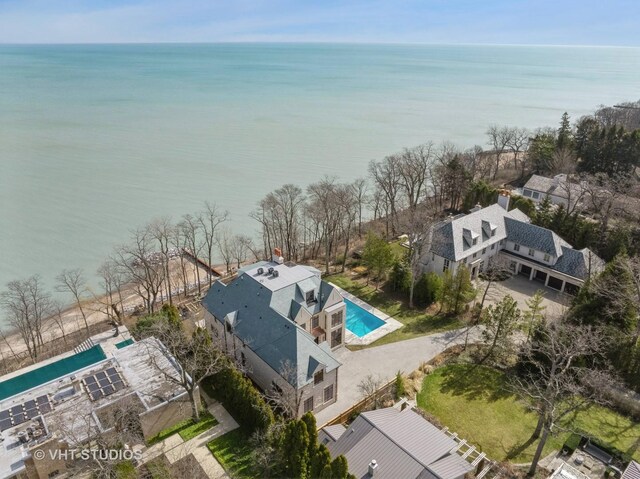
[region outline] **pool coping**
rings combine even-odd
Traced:
[[[365,310],[386,323],[363,336],[359,337],[347,329],[345,324],[345,344],[350,345],[368,345],[374,342],[392,332],[399,329],[404,326],[403,324],[387,314],[374,307],[357,297],[332,283],[328,283],[332,286],[340,293],[342,297],[347,299]]]

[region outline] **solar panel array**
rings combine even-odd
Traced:
[[[95,401],[99,399],[110,395],[124,388],[125,387],[123,379],[115,368],[111,367],[104,371],[100,371],[93,375],[88,376],[83,379],[83,382],[91,400]]]
[[[48,395],[42,395],[33,400],[28,401],[19,405],[14,406],[8,409],[0,411],[0,432],[16,426],[36,417],[49,412],[53,409],[50,401]]]

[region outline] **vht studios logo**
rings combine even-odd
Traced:
[[[67,450],[53,449],[47,451],[40,449],[33,452],[33,456],[35,460],[57,460],[70,461],[81,460],[85,461],[90,460],[112,461],[135,460],[140,460],[142,456],[141,450],[119,449],[65,449]]]

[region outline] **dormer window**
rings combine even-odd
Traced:
[[[494,228],[491,232],[491,237],[494,237],[496,233],[496,231]]]
[[[520,249],[520,245],[516,243],[515,243],[513,247],[514,251],[518,252]]]
[[[473,245],[477,245],[477,241],[478,241],[477,237],[475,238],[473,238]]]
[[[314,374],[314,385],[317,385],[321,383],[324,379],[324,372],[322,369]]]
[[[311,291],[306,292],[306,300],[307,304],[312,303],[315,301],[315,293],[312,289]]]
[[[549,254],[545,254],[544,256],[544,260],[545,262],[549,262],[550,260],[550,256]]]
[[[528,255],[533,257],[535,254],[535,253],[534,249],[530,248],[529,247]]]

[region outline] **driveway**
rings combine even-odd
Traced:
[[[358,389],[358,384],[370,374],[380,378],[384,384],[393,378],[399,370],[408,373],[418,368],[423,361],[428,361],[452,345],[464,343],[465,338],[464,329],[461,329],[412,339],[355,351],[342,348],[333,353],[342,364],[338,374],[338,399],[335,403],[316,414],[316,419],[319,426],[324,424],[364,398]],[[479,330],[475,329],[470,332],[470,340],[476,340],[479,336]]]
[[[499,302],[503,297],[509,294],[516,300],[521,311],[527,310],[528,308],[526,301],[532,297],[538,289],[543,291],[543,304],[546,308],[545,312],[549,320],[559,319],[566,310],[570,304],[572,297],[568,295],[544,286],[544,284],[534,280],[530,281],[526,278],[522,276],[515,276],[501,282],[496,282],[491,285],[485,301],[485,306]],[[477,280],[478,294],[477,300],[480,301],[485,287],[485,282],[481,280]]]

